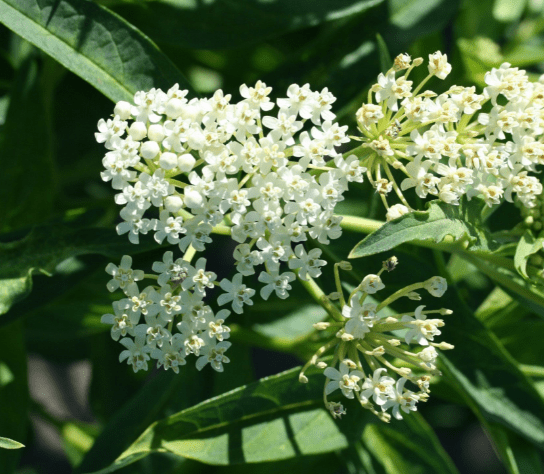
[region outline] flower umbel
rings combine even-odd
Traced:
[[[304,366],[299,376],[299,381],[308,382],[304,373],[312,364],[325,371],[324,404],[335,418],[346,413],[341,404],[328,401],[328,396],[338,390],[347,398],[357,398],[363,408],[370,410],[385,422],[390,420],[389,408],[395,418],[402,419],[402,413],[415,412],[417,402],[427,400],[429,392],[428,375],[439,375],[435,362],[439,354],[436,349],[454,349],[450,344],[435,342],[435,337],[441,334],[439,328],[444,326],[444,321],[431,315],[447,315],[453,313],[448,309],[425,310],[426,305],[420,305],[414,310],[387,316],[383,315],[390,304],[402,298],[413,300],[417,290],[427,290],[431,296],[441,297],[447,289],[446,279],[434,277],[424,282],[412,284],[394,293],[380,303],[368,302],[368,296],[386,288],[379,276],[385,271],[392,271],[399,261],[394,257],[384,262],[378,274],[366,276],[360,284],[350,293],[347,303],[343,296],[339,273],[335,271],[336,286],[339,290],[338,298],[342,306],[341,311],[335,310],[336,321],[317,323],[315,328],[323,331],[334,330],[332,337]],[[320,359],[331,350],[335,353],[329,366]],[[404,387],[406,383],[413,384],[413,391]],[[343,268],[341,264],[336,264],[334,269]]]

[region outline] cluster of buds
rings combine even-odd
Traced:
[[[368,297],[386,288],[380,276],[384,271],[392,271],[399,262],[394,256],[384,263],[378,274],[367,275],[351,293],[346,303],[344,298],[338,269],[350,269],[350,264],[346,262],[335,263],[335,276],[337,291],[333,296],[340,301],[341,309],[331,304],[330,315],[335,321],[315,323],[314,328],[324,331],[333,330],[332,339],[320,348],[302,369],[298,379],[302,382],[309,381],[304,373],[312,365],[324,370],[325,381],[324,392],[324,404],[335,418],[346,413],[342,403],[327,400],[329,395],[339,389],[344,397],[357,398],[363,408],[370,410],[383,421],[389,421],[391,416],[386,410],[390,409],[395,418],[402,419],[402,412],[406,413],[417,410],[416,402],[428,400],[430,375],[439,375],[436,364],[439,350],[453,349],[452,345],[444,342],[438,343],[433,339],[441,334],[440,327],[445,326],[442,319],[429,318],[429,315],[449,315],[453,311],[446,309],[426,310],[423,304],[412,311],[389,315],[388,306],[401,298],[421,300],[418,290],[426,290],[434,297],[441,297],[447,289],[446,279],[436,276],[424,282],[412,284],[392,294],[380,303],[370,302]],[[335,352],[330,366],[322,358],[330,351]],[[407,388],[406,383],[414,385],[414,391]]]
[[[446,55],[437,52],[429,55],[428,74],[414,89],[409,76],[412,70],[423,63],[423,58],[412,59],[406,54],[401,54],[395,60],[394,66],[385,74],[380,74],[377,83],[369,90],[367,102],[357,112],[358,128],[362,135],[358,139],[364,142],[357,152],[367,170],[368,179],[379,194],[387,210],[387,219],[391,220],[413,210],[402,191],[413,188],[420,198],[435,196],[446,203],[457,205],[461,196],[466,195],[468,199],[479,195],[488,206],[499,205],[504,200],[513,202],[515,196],[524,207],[535,207],[536,197],[542,193],[542,185],[536,177],[530,175],[538,164],[544,164],[544,145],[540,139],[544,126],[544,89],[543,78],[538,82],[531,82],[525,72],[506,63],[486,73],[483,94],[477,94],[475,87],[454,86],[441,95],[422,88],[434,76],[443,79],[452,71]],[[391,206],[388,200],[393,190],[400,202]],[[487,114],[480,110],[490,101],[490,109]]]

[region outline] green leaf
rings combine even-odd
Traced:
[[[509,430],[497,424],[486,423],[485,425],[493,440],[495,446],[499,452],[505,465],[511,474],[542,474],[544,471],[541,457],[538,450],[532,445],[527,443],[523,438]]]
[[[299,384],[298,379],[299,367],[280,374],[262,379],[258,382],[234,390],[152,424],[112,465],[97,472],[105,474],[126,466],[152,453],[167,452],[215,465],[277,461],[304,455],[323,453],[345,448],[366,433],[365,442],[371,443],[375,433],[382,433],[385,442],[398,446],[408,443],[410,448],[425,446],[425,457],[419,457],[418,462],[438,473],[456,473],[450,460],[440,447],[433,432],[417,413],[407,429],[405,422],[393,422],[384,429],[384,424],[357,403],[348,401],[349,416],[335,422],[322,405],[323,385],[324,381],[321,373],[310,377],[309,384]]]
[[[167,372],[163,371],[153,378],[146,384],[130,399],[123,406],[110,420],[78,467],[76,472],[87,472],[98,469],[106,464],[113,462],[118,454],[129,447],[137,438],[147,426],[165,415],[165,409],[172,398],[176,399],[187,406],[194,397],[191,393],[196,381],[194,373],[197,370],[184,367],[184,371],[177,375],[171,371]]]
[[[440,355],[440,366],[447,379],[471,408],[486,422],[499,424],[511,430],[540,448],[544,448],[544,402],[529,379],[521,372],[517,364],[495,336],[480,321],[475,318],[452,286],[442,298],[442,303],[454,310],[454,314],[444,319],[446,324],[443,329],[441,339],[454,345],[455,349]]]
[[[166,56],[162,54],[153,42],[139,31],[120,17],[103,7],[86,0],[0,0],[0,21],[16,33],[57,60],[67,68],[91,84],[113,101],[132,100],[133,94],[139,90],[147,90],[153,87],[169,88],[175,83],[179,83],[182,88],[190,88],[183,76]]]
[[[23,337],[23,328],[21,322],[18,321],[0,329],[0,364],[1,368],[0,387],[0,404],[2,411],[0,418],[0,433],[11,439],[25,440],[27,432],[28,390],[27,377],[27,357]],[[17,465],[21,454],[21,451],[15,451],[0,449],[0,473],[11,473]],[[14,449],[22,446],[14,446],[10,449]],[[4,442],[1,447],[7,447]]]
[[[12,305],[26,297],[32,289],[32,274],[39,273],[50,275],[55,273],[58,265],[69,258],[87,254],[98,254],[110,257],[117,258],[124,253],[132,254],[156,248],[156,242],[142,243],[137,246],[130,244],[125,238],[117,236],[114,230],[102,228],[81,228],[68,224],[57,224],[40,226],[33,229],[27,236],[20,240],[4,243],[0,242],[0,260],[3,264],[0,270],[0,315],[6,313]]]
[[[55,189],[55,175],[51,149],[52,137],[43,95],[40,88],[37,64],[34,59],[28,58],[20,68],[14,82],[5,124],[0,129],[0,156],[9,157],[3,161],[0,177],[0,232],[4,232],[38,223],[47,218],[52,208]],[[32,130],[32,136],[29,140],[29,130]]]
[[[470,251],[487,252],[497,249],[499,245],[491,240],[483,225],[481,214],[483,204],[481,200],[473,198],[469,203],[464,199],[458,207],[443,202],[433,201],[429,203],[427,211],[416,211],[406,214],[395,220],[388,222],[357,244],[352,250],[348,258],[358,258],[391,250],[401,244],[413,241],[431,241],[435,243],[441,243],[449,236],[448,243],[466,242]]]
[[[380,65],[380,69],[384,74],[392,67],[393,63],[387,45],[384,40],[382,36],[378,33],[376,36],[376,40],[378,48],[379,53]]]
[[[527,230],[522,236],[516,248],[514,259],[514,264],[516,269],[524,278],[528,279],[530,278],[527,272],[527,264],[530,256],[542,250],[544,242],[544,238],[535,239],[531,231]]]
[[[526,0],[518,0],[514,1],[508,0],[495,0],[493,7],[492,13],[494,18],[499,21],[506,23],[514,22],[520,19],[526,6]]]
[[[7,449],[19,449],[25,447],[24,445],[18,442],[8,438],[0,437],[0,448]]]
[[[200,2],[195,3],[184,0],[157,0],[128,3],[123,2],[114,7],[116,11],[136,25],[156,41],[192,48],[203,49],[230,48],[260,41],[266,38],[331,21],[356,15],[382,2],[384,0],[336,0],[332,2],[316,2],[312,0],[278,0],[271,2],[264,0],[239,0],[235,2],[219,0],[212,3]]]

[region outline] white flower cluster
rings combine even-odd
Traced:
[[[364,143],[361,161],[367,166],[369,179],[380,194],[388,210],[387,219],[391,220],[412,210],[401,192],[412,187],[421,199],[431,195],[449,204],[458,205],[460,197],[466,194],[469,199],[478,195],[490,206],[499,204],[504,199],[512,203],[515,196],[526,207],[533,207],[537,196],[542,193],[542,186],[537,177],[529,175],[540,164],[544,164],[544,145],[540,139],[544,128],[544,89],[543,78],[538,82],[531,82],[525,72],[506,63],[486,73],[485,80],[487,85],[482,94],[477,94],[474,87],[453,86],[445,93],[438,95],[428,90],[421,92],[425,83],[433,76],[444,79],[452,69],[445,55],[437,52],[429,56],[429,75],[413,90],[408,78],[412,69],[424,62],[420,57],[412,62],[406,53],[396,58],[394,67],[385,75],[381,74],[369,93],[368,102],[357,111],[357,119]],[[401,202],[391,207],[387,202],[387,195],[394,190]],[[405,176],[398,186],[391,168],[399,170]],[[490,100],[490,113],[482,113],[482,108]],[[372,104],[372,92],[377,103]],[[396,73],[405,70],[400,76]]]
[[[233,310],[241,313],[243,304],[249,304],[250,291],[242,284],[242,277],[256,273],[254,267],[263,264],[266,268],[258,277],[264,285],[260,293],[265,300],[274,291],[279,298],[286,298],[295,273],[280,271],[280,263],[289,261],[290,269],[298,269],[301,278],[317,277],[324,262],[318,259],[320,252],[316,250],[307,253],[302,243],[309,237],[325,244],[341,235],[340,217],[333,215],[335,204],[341,201],[350,181],[361,182],[365,171],[355,156],[344,157],[334,149],[350,140],[346,135],[347,127],[333,122],[332,104],[336,99],[326,88],[319,92],[311,91],[308,85],[290,85],[286,98],[277,99],[277,111],[269,96],[272,89],[259,80],[254,87],[240,86],[241,101],[232,104],[231,97],[219,90],[209,99],[186,99],[187,93],[176,85],[166,92],[157,89],[135,93],[134,104],[119,102],[115,107],[113,118],[99,121],[96,139],[109,150],[103,160],[102,178],[118,190],[115,201],[123,207],[120,213],[123,220],[117,227],[118,234],[128,233],[131,243],[138,243],[139,235],[154,232],[155,241],[176,244],[184,252],[191,246],[198,251],[204,250],[212,232],[229,234],[238,244],[234,252],[238,273],[231,281],[224,280],[220,285],[228,294],[219,299],[222,304],[232,301]],[[293,253],[292,243],[298,243]]]
[[[363,407],[370,410],[386,422],[391,418],[387,411],[390,407],[395,418],[402,419],[402,412],[416,411],[416,402],[427,400],[429,391],[429,375],[413,376],[410,367],[398,367],[385,357],[401,360],[421,371],[436,374],[437,349],[452,349],[451,344],[434,342],[434,338],[441,334],[440,327],[445,326],[442,319],[428,319],[428,315],[437,314],[445,315],[453,313],[447,309],[425,310],[425,305],[420,305],[413,311],[390,316],[383,315],[387,306],[403,296],[413,300],[421,300],[417,290],[425,288],[432,296],[441,297],[447,289],[446,279],[439,277],[434,277],[422,283],[413,284],[393,294],[378,304],[365,301],[368,296],[386,288],[379,275],[385,270],[389,271],[397,265],[397,259],[393,257],[384,263],[384,268],[376,275],[367,275],[360,284],[351,294],[347,303],[340,296],[342,306],[340,315],[336,315],[335,322],[316,323],[315,327],[320,330],[336,329],[335,337],[315,354],[302,370],[299,379],[307,382],[304,372],[311,364],[323,369],[327,380],[325,387],[325,398],[339,388],[345,397],[352,399],[356,396]],[[337,417],[345,413],[341,404],[325,401],[333,416]],[[334,358],[331,366],[317,359],[334,347]],[[417,392],[404,388],[407,381],[418,387]],[[365,361],[370,370],[366,373],[360,357]],[[418,351],[410,350],[411,345],[423,347]],[[392,377],[388,373],[399,376],[398,380]],[[333,367],[339,362],[339,369]]]
[[[113,303],[114,313],[103,315],[101,322],[111,325],[111,335],[113,339],[120,342],[126,349],[120,353],[120,362],[126,360],[135,372],[148,369],[148,361],[157,360],[157,366],[179,373],[179,366],[186,364],[186,357],[193,353],[197,358],[196,366],[199,371],[208,363],[217,371],[222,372],[224,363],[230,362],[224,352],[232,345],[227,340],[231,330],[224,324],[231,311],[221,310],[215,314],[210,307],[203,302],[207,289],[215,286],[216,274],[205,270],[206,258],[200,258],[194,266],[182,259],[173,260],[173,252],[167,251],[164,255],[162,262],[154,262],[153,269],[158,275],[144,275],[143,270],[132,270],[132,257],[124,255],[119,266],[110,263],[105,270],[112,276],[107,286],[110,292],[120,288],[125,294],[125,298]],[[137,283],[145,278],[155,279],[157,284],[147,286],[141,291]]]

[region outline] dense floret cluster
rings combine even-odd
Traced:
[[[524,206],[533,208],[537,196],[542,193],[542,186],[537,177],[531,175],[539,164],[544,164],[544,144],[540,141],[544,122],[544,83],[531,82],[525,72],[506,63],[486,73],[485,80],[487,86],[480,95],[474,87],[454,86],[440,96],[429,90],[422,91],[424,85],[434,76],[444,79],[452,69],[445,55],[437,52],[429,56],[428,75],[414,90],[408,77],[413,68],[423,63],[421,57],[413,61],[406,53],[398,56],[393,67],[385,74],[380,74],[377,83],[369,90],[368,101],[357,112],[358,125],[364,142],[361,162],[368,168],[368,177],[388,209],[388,221],[413,210],[401,192],[413,187],[420,198],[435,196],[446,203],[457,205],[462,195],[482,197],[488,206],[498,205],[504,199],[511,202],[516,198]],[[393,190],[401,203],[390,206],[386,198]],[[400,170],[404,176],[399,187],[392,169]],[[484,105],[489,102],[490,110],[483,112]]]

